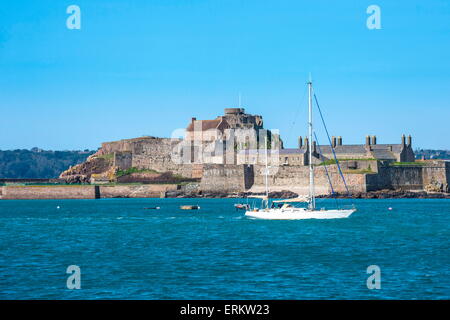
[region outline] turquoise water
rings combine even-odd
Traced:
[[[450,231],[450,200],[413,199],[355,200],[358,211],[348,219],[328,220],[276,221],[251,220],[243,217],[243,212],[234,210],[235,199],[103,199],[99,200],[0,201],[0,299],[269,299],[450,299]],[[81,269],[81,290],[66,289],[66,267],[77,264]],[[367,276],[366,270],[369,265],[378,265],[381,269],[381,290],[369,290],[366,285]],[[201,211],[179,211],[180,204],[200,204]],[[160,205],[162,210],[146,210],[142,208]],[[320,207],[330,204],[333,200],[320,200]],[[351,203],[347,199],[340,203]]]

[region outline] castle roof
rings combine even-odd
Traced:
[[[295,148],[287,148],[285,149],[280,149],[279,152],[281,154],[302,154],[306,152],[306,148],[297,149]]]
[[[401,153],[403,146],[400,144],[378,144],[376,145],[371,145],[371,153],[375,159],[381,159],[386,160],[391,159],[395,160],[396,158],[395,154]],[[337,145],[334,149],[336,154],[362,155],[366,155],[369,151],[363,143],[359,145]],[[280,149],[277,151],[280,155],[297,154],[305,154],[307,151],[306,145],[301,148],[292,148]],[[332,154],[332,150],[331,146],[327,145],[318,145],[316,151],[322,154]],[[242,154],[255,154],[263,152],[262,150],[251,149],[253,150],[240,150],[239,153]]]
[[[265,149],[245,149],[243,150],[238,150],[238,154],[245,155],[264,155],[265,151]],[[270,157],[271,154],[276,154],[280,153],[285,150],[288,150],[286,149],[272,149],[274,150],[268,149],[268,153]],[[298,152],[298,149],[294,149],[297,150]],[[292,150],[294,150],[293,148]]]
[[[186,130],[191,132],[198,128],[202,131],[206,131],[212,129],[220,129],[229,127],[229,125],[225,119],[219,117],[219,118],[212,120],[193,120],[188,126]]]
[[[334,147],[335,153],[354,154],[363,154],[367,153],[367,152],[364,145],[338,145]],[[332,151],[331,146],[327,145],[322,145],[318,146],[317,151],[319,151],[324,154],[328,154],[332,153]]]

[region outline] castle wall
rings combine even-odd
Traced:
[[[131,167],[132,167],[132,153],[128,151],[122,152],[116,152],[118,151],[114,152],[113,165],[114,166],[121,170],[125,170]]]
[[[444,190],[450,183],[450,162],[442,161],[431,161],[422,166],[413,165],[409,166],[397,166],[381,165],[378,170],[378,174],[367,176],[367,181],[368,191],[384,189],[392,189],[415,190],[424,189],[427,185],[436,184],[443,184]]]
[[[269,176],[269,189],[274,191],[289,190],[306,194],[309,189],[309,167],[305,166],[283,166],[276,168],[271,168]],[[326,174],[324,166],[317,166],[314,171],[315,187],[317,194],[324,194],[331,193],[331,189]],[[366,188],[365,174],[344,174],[344,177],[349,188],[350,192],[364,192]],[[333,165],[334,166],[326,166],[335,192],[345,193],[346,189],[337,169],[337,166]],[[264,178],[264,166],[255,166],[255,187],[260,189],[265,185]]]
[[[227,165],[205,164],[203,167],[203,176],[201,180],[200,187],[201,191],[212,192],[240,192],[245,190],[246,183],[245,179],[252,179],[249,177],[245,178],[248,174],[248,170],[245,165]],[[251,181],[247,180],[247,185]],[[244,173],[247,171],[247,174]]]
[[[150,185],[128,185],[106,186],[100,186],[100,198],[122,198],[124,197],[129,198],[158,198],[162,196],[164,197],[165,192],[177,190],[178,186],[174,184],[154,184]]]
[[[371,191],[385,189],[393,189],[414,190],[423,189],[423,182],[422,167],[418,166],[397,166],[378,166],[378,174],[367,175],[366,179],[367,187],[367,191]]]
[[[423,187],[430,185],[442,184],[444,191],[450,192],[450,161],[444,161],[431,161],[427,163],[427,166],[422,167],[423,175]]]
[[[172,157],[176,151],[181,139],[144,137],[142,138],[130,139],[103,143],[99,155],[114,153],[114,160],[117,166],[121,169],[126,169],[131,167],[135,167],[139,169],[150,169],[159,172],[165,172],[169,171],[187,178],[197,178],[199,174],[198,166],[191,164],[176,163]]]

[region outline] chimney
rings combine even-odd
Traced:
[[[412,139],[411,135],[408,135],[407,142],[407,146],[410,147],[412,146]]]
[[[298,148],[301,149],[303,145],[303,141],[302,136],[299,136],[298,139]]]
[[[371,139],[369,135],[367,135],[366,138],[366,146],[370,146],[371,143]]]
[[[316,153],[316,141],[313,141],[312,149],[313,153]]]
[[[340,136],[338,136],[337,141],[337,145],[342,146],[342,137]]]
[[[377,144],[376,136],[374,134],[372,137],[372,144],[375,145]]]
[[[405,146],[406,142],[405,141],[406,139],[404,133],[401,138],[401,142],[402,146]]]
[[[334,136],[333,135],[331,139],[332,141],[332,146],[333,148],[336,147],[336,137]]]

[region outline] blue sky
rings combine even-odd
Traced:
[[[450,2],[442,0],[374,1],[228,0],[72,0],[0,1],[0,150],[37,147],[48,149],[95,149],[104,141],[148,135],[169,137],[174,129],[186,127],[190,118],[209,119],[222,114],[223,108],[237,106],[240,91],[243,105],[249,113],[262,114],[266,128],[279,129],[287,147],[295,146],[297,135],[305,135],[307,116],[305,86],[309,71],[313,75],[316,91],[331,134],[343,136],[344,143],[363,143],[366,134],[376,134],[380,143],[398,143],[402,133],[413,135],[413,147],[450,149]],[[66,8],[73,3],[81,7],[81,30],[66,29]],[[381,30],[369,30],[366,26],[366,7],[376,3],[381,9]],[[322,131],[318,128],[320,143],[326,142]]]

